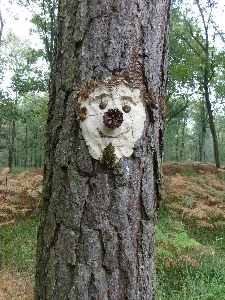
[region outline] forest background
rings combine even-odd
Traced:
[[[225,32],[222,26],[224,7],[223,1],[201,0],[193,0],[191,6],[189,1],[181,1],[174,1],[171,22],[170,41],[169,69],[166,102],[167,108],[167,116],[164,152],[164,161],[188,162],[193,161],[215,163],[218,169],[225,160],[225,110],[224,106],[225,54],[224,50]],[[4,16],[1,12],[0,76],[1,80],[0,91],[0,134],[1,138],[0,151],[0,161],[2,167],[31,167],[35,168],[43,166],[44,160],[44,129],[47,111],[49,78],[54,61],[54,47],[56,31],[57,5],[57,0],[30,1],[26,0],[18,0],[17,4],[22,8],[28,18],[30,26],[28,38],[24,39],[14,33],[13,28],[6,31],[8,15],[17,20],[23,19],[25,15],[15,14],[15,4],[4,5]]]

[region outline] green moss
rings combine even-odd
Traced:
[[[102,156],[100,161],[102,165],[106,167],[107,168],[113,168],[115,166],[117,158],[115,154],[115,149],[112,145],[111,143],[107,146],[106,146],[102,152]]]

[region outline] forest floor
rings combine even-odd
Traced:
[[[42,194],[42,189],[43,169],[39,169],[33,172],[26,171],[19,174],[9,174],[7,168],[1,171],[0,176],[0,284],[0,300],[7,300],[15,299],[20,300],[28,300],[33,299],[33,290],[35,258],[36,236],[37,222]]]
[[[184,277],[188,273],[182,274],[181,265],[185,265],[185,270],[193,273],[193,268],[201,269],[201,260],[204,254],[211,260],[216,257],[217,252],[223,260],[222,265],[224,270],[225,264],[224,256],[225,242],[224,234],[225,220],[225,169],[216,169],[214,165],[193,163],[191,164],[172,163],[163,165],[164,177],[164,200],[161,204],[160,208],[157,233],[156,269],[158,276],[159,300],[180,299],[206,299],[221,300],[220,296],[213,296],[206,283],[196,284],[195,288],[198,296],[184,296],[184,287],[188,295],[187,287],[189,283]],[[32,172],[25,171],[19,174],[9,174],[7,168],[0,172],[0,283],[0,299],[5,300],[13,299],[22,300],[31,300],[33,295],[35,256],[37,225],[42,192],[42,168]],[[170,282],[171,270],[176,273],[182,281],[175,284]],[[221,293],[225,293],[223,289],[225,277],[222,273]],[[164,295],[170,288],[175,296]],[[214,288],[218,289],[218,282],[214,282]],[[186,282],[185,288],[182,280]],[[166,286],[164,281],[169,282]],[[206,296],[202,298],[204,292]],[[211,297],[207,297],[207,292]]]

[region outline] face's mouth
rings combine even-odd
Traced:
[[[97,128],[97,132],[98,131],[101,138],[117,138],[122,135],[125,134],[131,130],[129,129],[128,129],[123,132],[119,134],[114,136],[106,135],[103,133]]]

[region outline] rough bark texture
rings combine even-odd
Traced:
[[[205,82],[208,82],[205,84],[204,82],[204,89],[205,95],[204,93],[209,119],[209,123],[213,141],[214,155],[215,162],[216,164],[216,168],[220,168],[220,163],[219,152],[218,141],[214,120],[211,104],[209,94],[208,78],[206,74],[205,76]],[[204,72],[207,73],[207,71]]]
[[[37,264],[36,276],[35,299],[74,299],[111,299],[148,300],[155,299],[154,282],[154,244],[158,202],[161,194],[161,172],[163,137],[165,107],[163,99],[165,93],[167,54],[168,47],[167,43],[170,8],[170,0],[81,0],[60,0],[59,5],[57,47],[54,73],[47,125],[47,133],[42,217],[38,235]],[[145,100],[147,119],[142,138],[136,143],[133,155],[129,158],[123,159],[114,169],[107,169],[90,156],[77,120],[79,108],[74,94],[78,86],[87,83],[90,77],[103,82],[107,77],[118,74],[132,78],[134,85],[139,87],[148,95]]]

